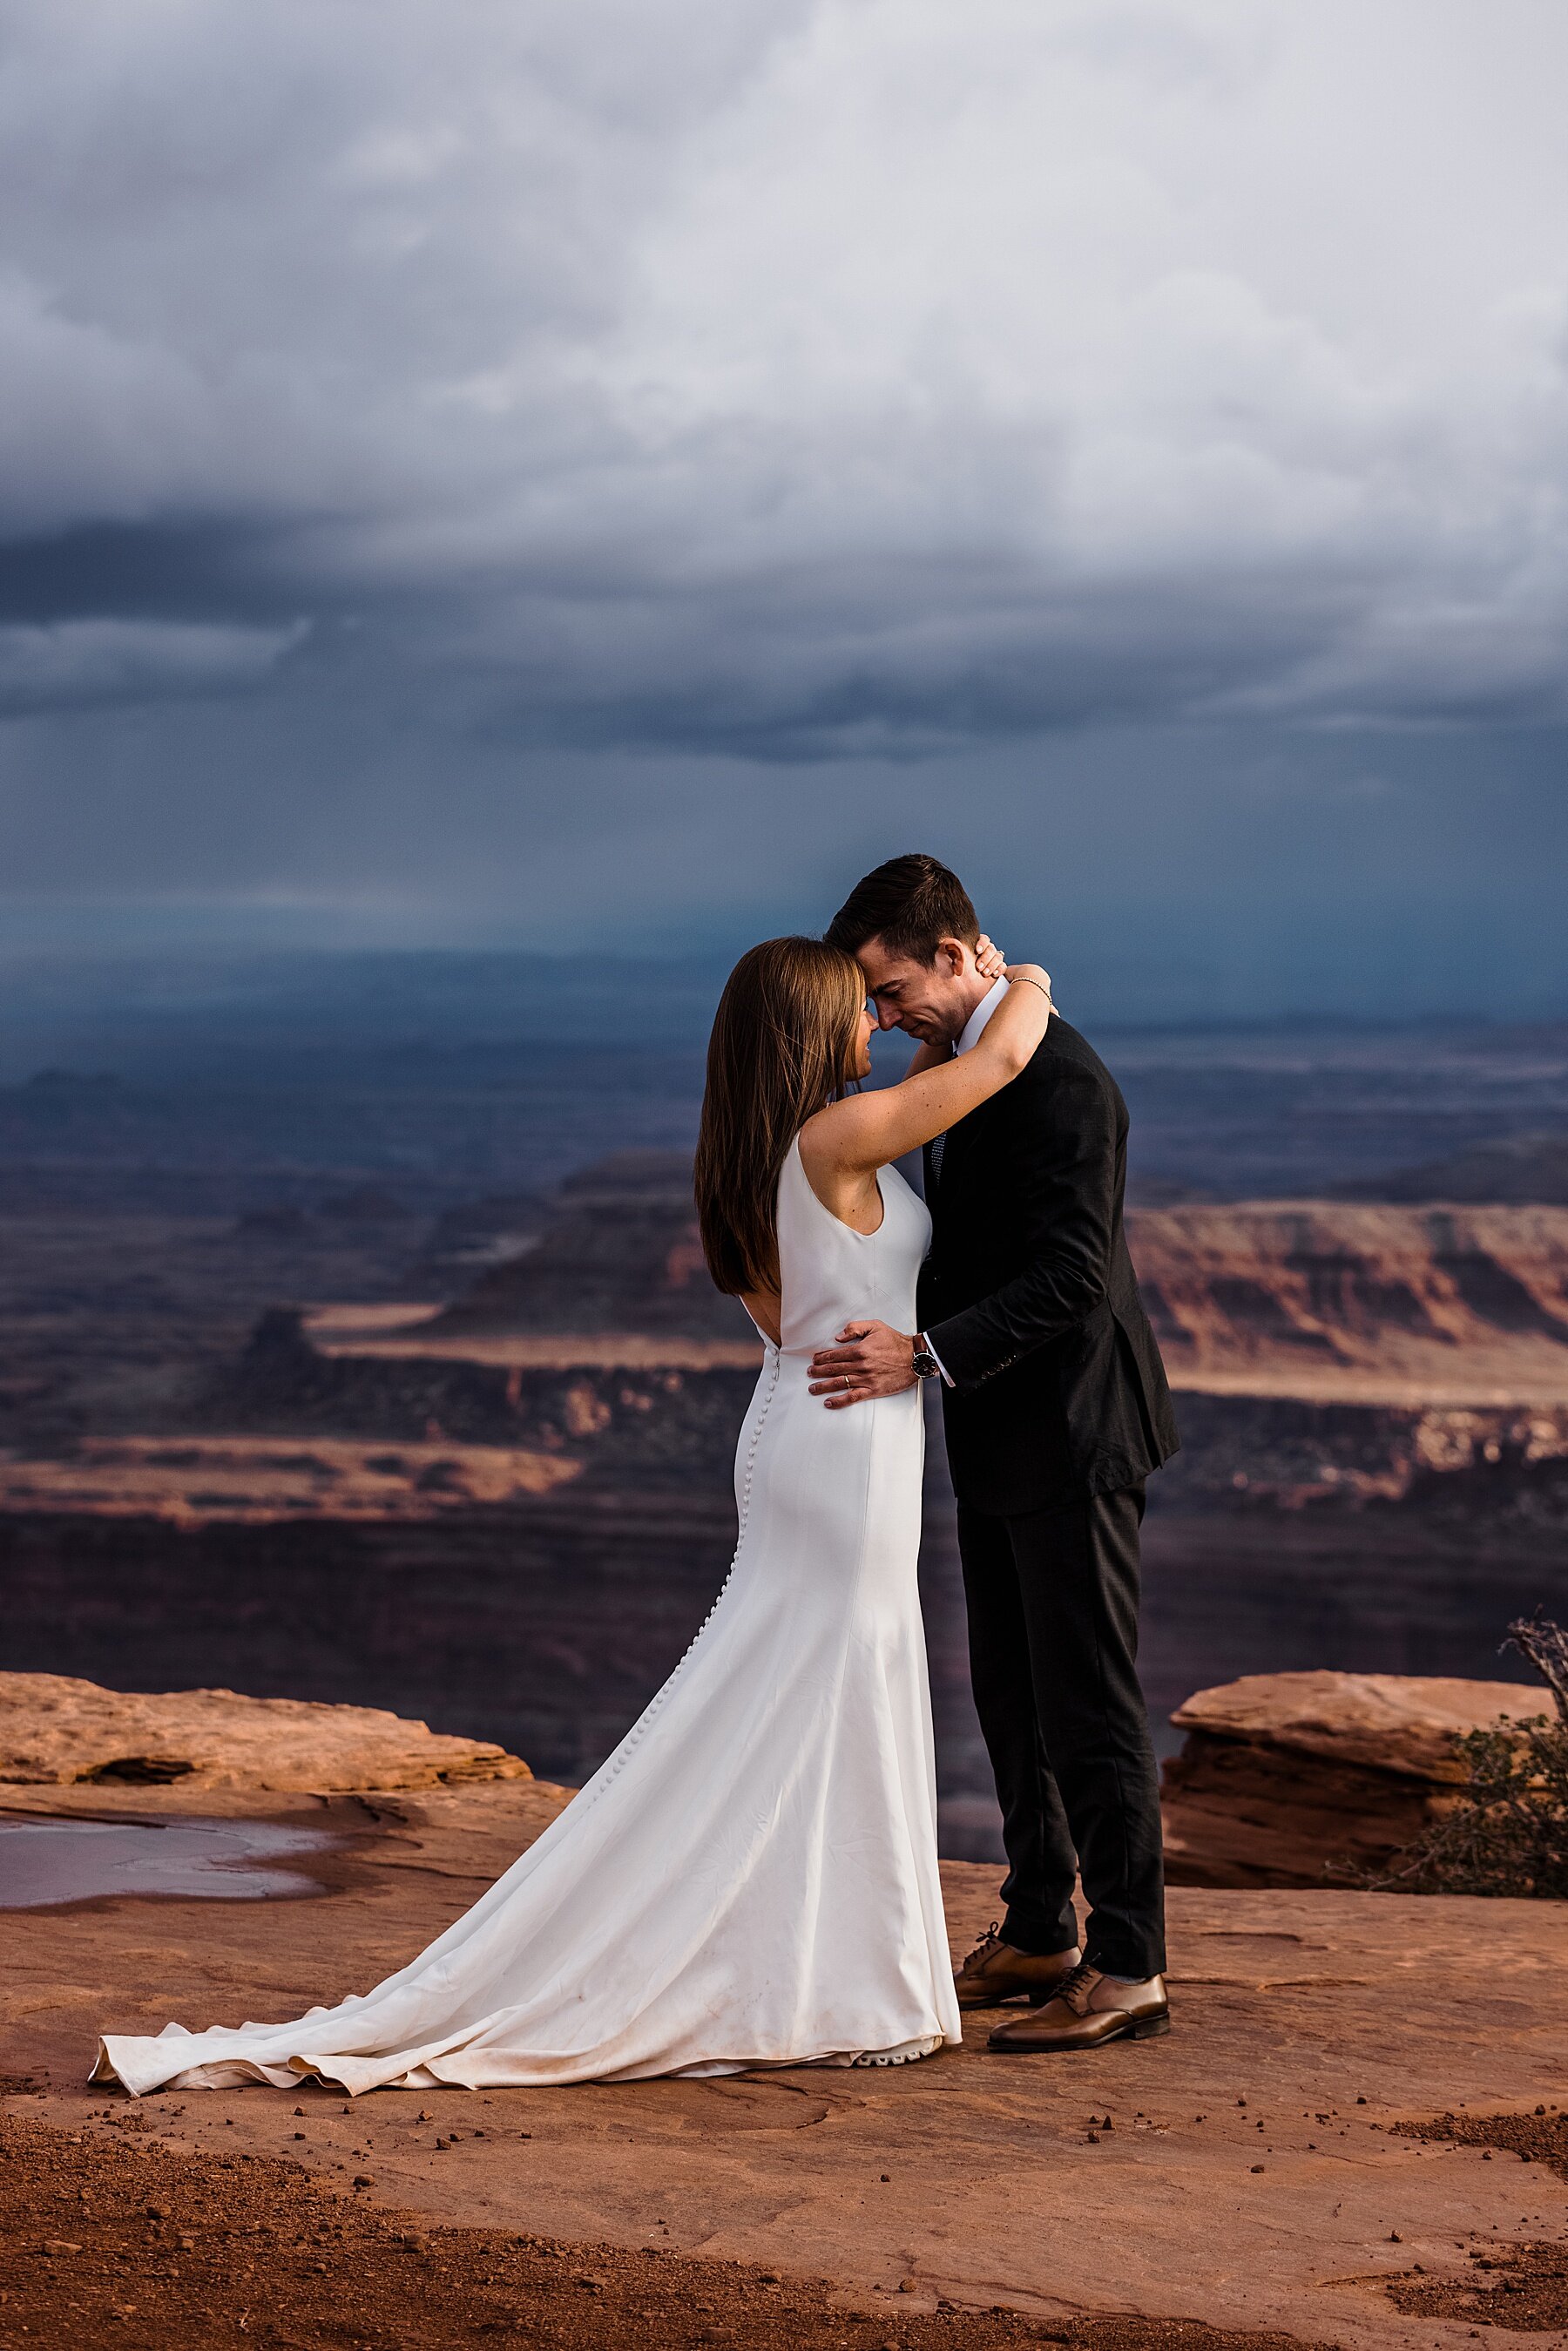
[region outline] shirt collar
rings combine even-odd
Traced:
[[[988,1022],[1007,994],[1010,982],[1003,977],[999,978],[975,1007],[959,1037],[955,1050],[960,1054],[967,1052],[977,1043]]]

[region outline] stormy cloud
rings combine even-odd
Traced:
[[[99,887],[91,845],[66,848],[57,805],[110,769],[145,813],[139,848],[190,888],[337,889],[370,823],[417,896],[437,799],[477,845],[528,837],[547,863],[566,778],[694,843],[735,795],[854,794],[911,767],[981,778],[983,853],[1006,859],[1006,816],[1034,744],[1143,739],[1147,755],[1105,755],[1150,801],[1192,758],[1147,747],[1199,732],[1321,780],[1309,736],[1465,737],[1528,737],[1533,792],[1564,719],[1568,608],[1568,150],[1560,134],[1568,20],[1541,1],[1160,0],[1120,7],[1044,0],[667,0],[416,5],[413,0],[55,0],[0,5],[0,777],[22,888]],[[297,821],[306,844],[292,862],[263,844]]]

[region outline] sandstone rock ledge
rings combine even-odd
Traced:
[[[1180,1755],[1166,1765],[1162,1795],[1168,1876],[1172,1884],[1240,1888],[1322,1886],[1336,1865],[1376,1871],[1417,1838],[1463,1773],[1457,1743],[1466,1732],[1544,1711],[1546,1694],[1527,1684],[1315,1671],[1250,1677],[1194,1694],[1170,1718],[1188,1735]]]
[[[426,1725],[380,1709],[282,1699],[258,1699],[220,1688],[145,1695],[116,1692],[85,1680],[42,1674],[0,1672],[0,1783],[58,1785],[84,1783],[180,1784],[182,1788],[337,1792],[420,1789],[446,1784],[532,1778],[528,1764],[492,1743],[431,1732]]]
[[[193,2260],[175,2259],[179,2202],[153,2230],[151,2177],[184,2156],[213,2167],[217,2194],[245,2199],[268,2158],[351,2214],[373,2207],[401,2234],[400,2276],[417,2281],[409,2241],[429,2234],[455,2286],[462,2229],[581,2248],[558,2265],[580,2315],[557,2332],[524,2300],[504,2340],[590,2351],[680,2351],[716,2339],[793,2351],[819,2335],[722,2327],[732,2306],[691,2280],[691,2325],[666,2329],[658,2263],[670,2253],[763,2271],[788,2294],[820,2280],[840,2314],[836,2343],[940,2351],[967,2314],[1004,2314],[967,2351],[1047,2330],[1079,2351],[1286,2351],[1280,2336],[1343,2351],[1469,2351],[1518,2241],[1557,2254],[1563,2185],[1520,2138],[1557,2125],[1568,2090],[1562,1985],[1563,1905],[1322,1892],[1172,1892],[1170,2035],[1062,2062],[989,2054],[990,2014],[965,2018],[964,2045],[904,2069],[771,2069],[746,2076],[343,2098],[299,2087],[120,2101],[85,2085],[96,2034],[290,2015],[382,1980],[442,1932],[554,1816],[533,1782],[424,1792],[363,1806],[353,1856],[311,1901],[123,1898],[7,1913],[0,1981],[0,2101],[57,2132],[63,2159],[137,2150],[130,2262],[99,2266],[132,2317],[103,2333],[129,2351],[237,2342],[226,2310],[248,2311],[254,2343],[275,2314],[261,2299],[300,2225],[261,2238],[288,2214],[251,2203],[216,2250],[243,2292],[191,2335],[170,2324],[214,2252],[200,2231]],[[108,2182],[75,2175],[67,2213],[26,2219],[17,2266],[54,2284],[53,2341],[99,2341],[66,2314],[107,2224]],[[996,1867],[944,1864],[944,1896],[957,1954],[996,1916]],[[637,2332],[612,2332],[607,2245],[637,2259]],[[1463,2319],[1413,2323],[1390,2298],[1430,2284],[1472,2295]],[[1465,2143],[1427,2144],[1390,2126],[1458,2116]],[[337,2233],[297,2249],[351,2275],[359,2248]],[[209,1812],[305,1802],[233,1792],[205,1800]],[[171,1810],[180,1789],[135,1792],[138,1813]],[[1252,2335],[1248,2346],[1173,2324],[1196,2319]],[[441,2341],[412,2306],[400,2341]],[[348,2341],[317,2324],[278,2340]],[[1512,2294],[1495,2312],[1518,2326],[1527,2299]],[[1081,2338],[1085,2321],[1129,2331]],[[46,2252],[57,2230],[81,2253]],[[5,2098],[26,2076],[37,2095]]]
[[[85,2085],[96,2034],[298,2013],[403,1967],[506,1869],[566,1801],[497,1750],[374,1712],[199,1693],[123,1698],[86,1682],[0,1674],[0,1776],[53,1782],[50,1794],[0,1790],[0,1811],[306,1815],[319,1822],[322,1790],[420,1789],[354,1804],[353,1854],[322,1865],[319,1899],[240,1901],[119,1895],[7,1912],[0,1993],[0,2104],[26,2112],[29,2147],[56,2133],[71,2209],[26,2216],[28,2292],[108,2292],[128,2351],[218,2339],[204,2294],[197,2335],[174,2329],[168,2314],[221,2262],[248,2324],[282,2242],[256,2241],[288,2212],[254,2200],[264,2162],[295,2192],[379,2212],[397,2239],[400,2282],[426,2230],[435,2231],[447,2295],[448,2231],[483,2230],[509,2259],[545,2238],[584,2249],[563,2280],[595,2300],[558,2342],[662,2343],[664,2333],[610,2334],[607,2247],[636,2262],[637,2324],[645,2328],[661,2259],[754,2265],[757,2287],[826,2296],[845,2322],[833,2339],[937,2351],[973,2313],[1019,2325],[968,2338],[971,2349],[1043,2326],[1080,2351],[1225,2351],[1189,2320],[1251,2334],[1229,2351],[1280,2351],[1282,2335],[1345,2351],[1389,2351],[1415,2292],[1469,2295],[1462,2319],[1425,2321],[1419,2340],[1467,2351],[1480,2257],[1490,2285],[1514,2259],[1557,2259],[1561,2184],[1532,2149],[1558,2126],[1568,2073],[1561,1986],[1563,1905],[1315,1891],[1173,1891],[1170,1907],[1173,2032],[1071,2061],[1001,2059],[985,2049],[991,2016],[966,2018],[963,2045],[904,2069],[790,2068],[727,2077],[343,2099],[300,2086],[122,2102]],[[1444,1723],[1530,1710],[1530,1687],[1312,1675],[1237,1684],[1189,1702],[1217,1746],[1422,1792],[1447,1765]],[[229,2233],[175,2267],[167,2179],[185,2158],[200,2165]],[[996,1913],[995,1868],[945,1863],[944,1894],[956,1956]],[[112,2267],[101,2260],[109,2183],[83,2167],[135,2149],[139,2180]],[[138,1760],[189,1767],[167,1785],[70,1784]],[[723,2335],[702,2298],[681,2345]],[[287,2235],[314,2262],[322,2246],[293,2222]],[[542,2339],[525,2305],[510,2339]]]

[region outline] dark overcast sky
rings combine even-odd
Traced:
[[[866,862],[923,843],[958,862],[1009,943],[1122,1009],[1568,1012],[1568,16],[1555,0],[0,0],[0,914],[13,943],[606,944],[686,951],[824,919]]]

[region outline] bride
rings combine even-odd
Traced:
[[[932,1732],[916,1578],[924,1436],[919,1385],[846,1411],[827,1409],[809,1386],[812,1352],[860,1316],[914,1330],[916,1278],[929,1236],[926,1208],[890,1163],[945,1131],[1021,1071],[1042,1040],[1051,1010],[1046,974],[1026,964],[973,1050],[935,1061],[922,1050],[902,1084],[860,1093],[875,1019],[854,959],[817,940],[786,937],[753,947],[731,974],[713,1025],[696,1169],[702,1238],[715,1282],[742,1300],[764,1341],[764,1362],[736,1453],[739,1540],[727,1583],[682,1662],[596,1777],[478,1902],[407,1966],[372,1990],[289,2022],[103,2038],[91,2078],[140,2094],[317,2078],[345,2090],[528,2085],[726,2073],[759,2066],[902,2063],[961,2039],[938,1876]]]

